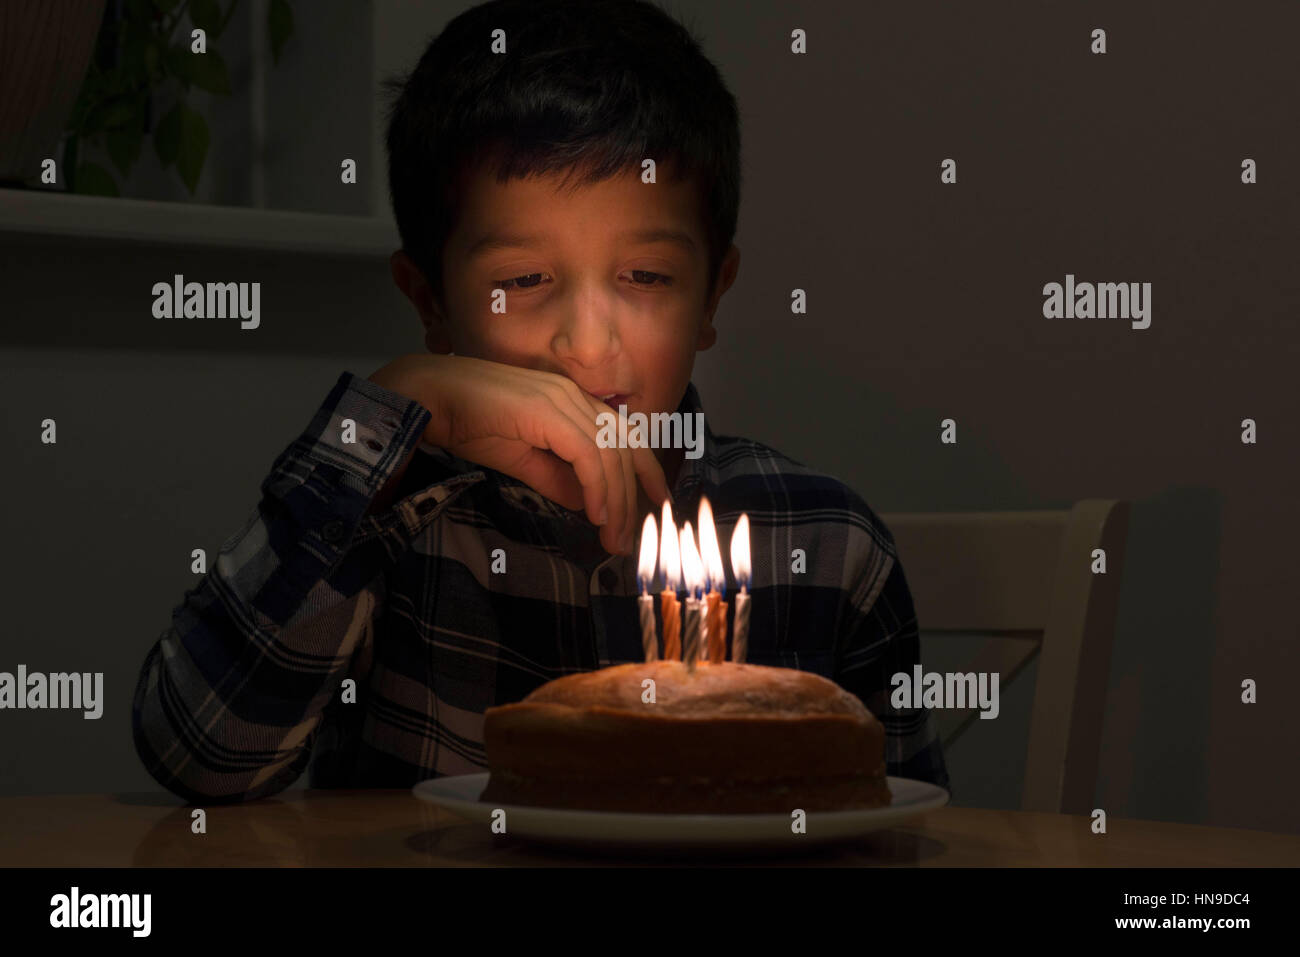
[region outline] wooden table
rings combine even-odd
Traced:
[[[465,821],[402,790],[292,791],[249,804],[207,806],[207,834],[191,833],[191,808],[166,793],[51,795],[0,798],[0,866],[122,867],[133,866],[558,866],[601,864],[672,865],[662,854],[637,856],[623,852],[595,855],[492,835],[486,826]],[[1106,836],[1091,834],[1088,817],[1026,812],[945,807],[869,837],[809,853],[736,856],[694,853],[689,859],[695,863],[753,865],[764,862],[818,866],[1007,866],[1140,867],[1295,866],[1300,863],[1300,835],[1111,818]]]

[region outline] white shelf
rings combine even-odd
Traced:
[[[400,239],[392,219],[357,216],[322,214],[66,194],[53,191],[0,189],[0,238],[16,235],[41,235],[209,247],[316,253],[363,257],[387,256],[400,247]]]

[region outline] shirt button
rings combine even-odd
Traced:
[[[382,451],[384,447],[382,443],[372,438],[368,438],[365,443],[368,448],[375,452]]]
[[[613,569],[609,568],[604,568],[600,574],[599,579],[602,586],[606,591],[613,591],[617,584],[617,576]]]
[[[344,524],[338,520],[332,520],[324,524],[321,531],[322,536],[326,542],[336,543],[341,540],[344,532]]]

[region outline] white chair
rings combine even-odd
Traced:
[[[997,672],[1002,689],[1040,652],[1021,799],[1024,810],[1088,815],[1093,807],[1102,727],[1129,512],[1125,501],[1091,499],[1079,501],[1070,510],[972,513],[897,513],[880,515],[891,531],[913,596],[919,627],[927,639],[949,633],[977,633],[1004,640],[989,641],[964,671]],[[977,708],[934,712],[945,751],[978,718]],[[1106,574],[1093,574],[1093,549],[1105,550]]]

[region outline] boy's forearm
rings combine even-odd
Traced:
[[[147,770],[163,786],[189,800],[247,800],[271,794],[293,782],[311,758],[312,737],[383,602],[381,555],[375,548],[345,546],[347,531],[355,526],[364,506],[355,490],[372,477],[385,452],[370,445],[345,447],[336,424],[340,416],[350,417],[378,435],[386,423],[399,420],[401,441],[409,445],[428,420],[425,416],[345,372],[313,417],[308,429],[283,451],[262,485],[262,498],[241,533],[223,545],[217,560],[173,614],[172,626],[154,645],[141,672],[132,711],[136,748]],[[410,460],[410,453],[380,489],[391,494]],[[332,662],[328,668],[304,671],[299,662]]]

